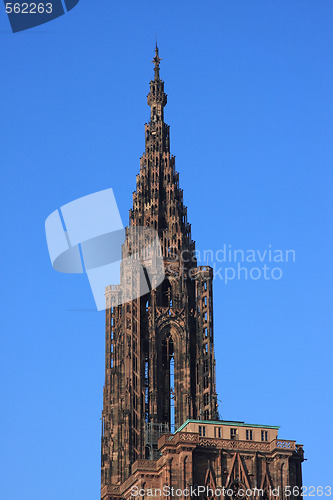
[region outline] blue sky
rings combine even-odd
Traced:
[[[281,426],[278,436],[304,444],[307,459],[303,468],[305,486],[332,485],[331,451],[332,391],[332,114],[333,56],[332,3],[326,0],[184,1],[81,1],[70,13],[44,26],[12,35],[4,10],[0,12],[1,102],[2,308],[1,365],[1,497],[25,500],[98,499],[100,475],[100,422],[104,368],[104,312],[96,312],[86,277],[58,274],[51,267],[45,240],[44,221],[59,206],[85,195],[112,186],[125,225],[144,146],[144,123],[150,118],[146,98],[153,73],[151,61],[157,32],[168,102],[165,119],[171,126],[171,144],[197,249],[219,250],[224,244],[241,249],[295,249],[296,263],[283,264],[282,280],[234,280],[226,285],[219,278],[214,281],[214,312],[217,367],[217,385],[223,418]]]

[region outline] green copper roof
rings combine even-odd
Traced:
[[[188,419],[174,432],[176,433],[182,431],[187,424],[192,423],[196,423],[208,425],[210,424],[215,425],[231,425],[237,427],[260,428],[269,429],[273,429],[277,430],[281,427],[279,426],[263,425],[255,424],[251,424],[239,421],[226,421],[222,420],[218,421],[202,420],[194,420]]]

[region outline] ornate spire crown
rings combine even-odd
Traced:
[[[150,89],[147,100],[151,110],[150,121],[145,124],[145,151],[140,160],[140,172],[137,178],[136,190],[133,194],[133,208],[130,212],[130,224],[134,226],[147,226],[152,227],[158,231],[162,244],[163,256],[167,257],[171,251],[171,246],[177,252],[183,249],[188,249],[193,255],[194,243],[191,238],[191,230],[190,225],[187,221],[187,210],[183,203],[183,193],[179,186],[179,175],[175,169],[175,158],[170,152],[170,133],[169,126],[164,121],[164,107],[167,102],[167,96],[164,91],[164,83],[159,74],[160,60],[158,47],[156,43],[155,55],[153,59],[155,75],[154,79],[150,81]]]
[[[155,78],[153,79],[156,81],[160,80],[159,71],[159,67],[161,59],[162,60],[159,56],[159,50],[156,41],[155,53],[155,57],[153,58],[152,63],[154,63]]]
[[[159,56],[159,50],[156,42],[155,55],[152,61],[154,64],[154,80],[151,80],[150,85],[150,91],[147,97],[148,104],[151,108],[151,122],[164,121],[164,114],[163,109],[167,102],[167,96],[164,92],[164,82],[160,78],[159,69],[160,71],[160,61],[162,60]]]

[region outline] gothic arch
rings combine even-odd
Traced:
[[[177,320],[169,317],[163,317],[162,320],[158,326],[156,334],[157,342],[161,342],[165,336],[170,332],[171,335],[175,344],[177,344],[177,349],[179,349],[181,340],[184,335],[184,330]]]
[[[164,307],[169,307],[170,305],[170,301],[172,301],[172,285],[169,279],[166,277],[163,282],[161,286],[161,305]]]
[[[179,374],[182,367],[181,358],[182,354],[181,349],[181,344],[182,330],[179,324],[175,320],[169,319],[158,328],[156,340],[157,344],[157,371],[159,379],[159,389],[161,405],[160,414],[161,422],[168,423],[170,427],[169,430],[173,432],[178,423],[179,405],[182,396],[180,392],[179,378]]]

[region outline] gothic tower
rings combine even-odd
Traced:
[[[148,102],[151,110],[149,123],[145,125],[145,151],[140,161],[140,172],[137,178],[122,255],[119,285],[111,285],[106,288],[105,382],[103,396],[101,459],[101,500],[129,500],[137,495],[157,499],[174,496],[169,488],[178,488],[177,498],[198,497],[202,500],[248,498],[296,499],[302,485],[303,447],[294,441],[278,439],[278,426],[219,420],[215,382],[215,362],[213,336],[212,268],[206,266],[198,267],[195,257],[195,244],[192,239],[178,174],[175,170],[175,158],[171,155],[169,126],[164,122],[164,108],[168,99],[159,73],[160,59],[157,46],[154,59],[154,78],[150,83]],[[138,260],[131,258],[152,241],[149,231],[157,235],[159,258],[144,251]],[[158,275],[162,267],[166,278],[157,286],[152,286],[154,275],[146,270],[155,268]]]
[[[130,227],[145,226],[155,229],[158,233],[161,244],[166,278],[159,287],[122,305],[112,306],[112,299],[119,296],[120,286],[107,287],[105,375],[102,440],[102,484],[120,484],[130,476],[132,463],[139,458],[153,459],[157,457],[157,441],[161,434],[175,430],[188,419],[218,419],[215,380],[215,365],[213,337],[212,282],[213,275],[211,267],[198,267],[194,256],[195,244],[191,237],[191,227],[187,220],[187,210],[183,203],[183,193],[179,186],[179,175],[175,170],[175,158],[170,153],[170,128],[164,121],[164,108],[168,99],[159,73],[160,61],[159,52],[156,45],[154,60],[154,78],[150,83],[150,89],[147,100],[151,110],[149,123],[145,125],[145,151],[140,161],[140,171],[136,181],[136,190],[133,195],[133,207],[130,211]],[[122,280],[133,283],[135,273],[132,268],[127,270],[122,268]],[[140,278],[135,286],[140,287]]]

